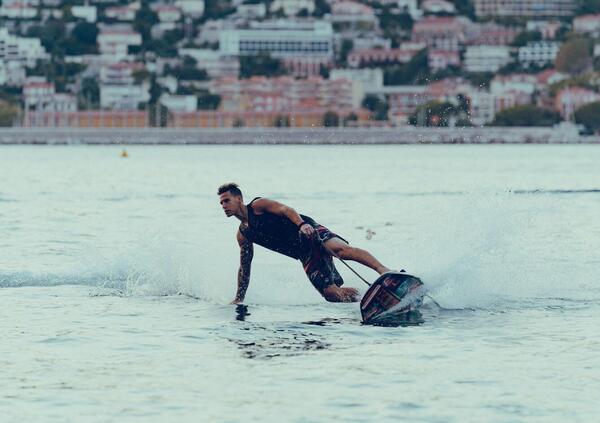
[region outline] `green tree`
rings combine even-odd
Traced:
[[[592,57],[591,53],[592,47],[590,40],[581,37],[577,37],[569,40],[562,45],[556,58],[555,62],[555,66],[558,71],[568,73],[574,75],[578,75],[592,68]]]
[[[277,115],[274,120],[273,124],[274,126],[279,128],[286,127],[290,127],[290,120],[289,116],[283,115]]]
[[[354,46],[353,40],[349,39],[343,39],[340,48],[338,59],[339,64],[344,66],[347,65],[347,58],[350,52],[353,50]]]
[[[381,29],[385,38],[392,40],[393,45],[397,46],[404,37],[409,34],[412,29],[414,22],[410,14],[404,12],[398,13],[394,11],[391,6],[383,5],[382,4],[379,16],[379,21]]]
[[[584,125],[588,130],[594,133],[598,133],[600,130],[600,102],[594,102],[583,106],[575,111],[574,117],[576,123]]]
[[[351,126],[351,122],[356,122],[358,121],[358,117],[355,113],[351,113],[344,117],[343,122],[343,126]]]
[[[338,114],[333,111],[328,111],[323,115],[323,119],[322,123],[324,127],[338,127],[340,122],[340,119]]]
[[[522,31],[517,35],[513,41],[512,45],[517,47],[521,47],[526,45],[530,42],[542,40],[542,34],[538,31]]]
[[[81,84],[81,88],[79,92],[79,104],[82,109],[98,109],[100,105],[100,92],[98,83],[95,78],[84,78]]]
[[[269,54],[264,53],[254,56],[242,56],[240,59],[240,78],[249,78],[253,76],[263,76],[272,77],[286,74],[286,71],[281,60],[271,57]]]
[[[221,102],[221,97],[217,94],[212,94],[205,90],[203,90],[197,93],[197,108],[200,110],[217,110]]]
[[[434,101],[418,106],[415,111],[409,117],[409,121],[410,125],[421,126],[448,127],[451,117],[456,117],[460,111],[454,104],[447,102]]]
[[[95,24],[86,22],[80,22],[75,25],[72,31],[72,36],[80,43],[85,45],[89,45],[96,46],[97,36],[99,32],[97,27]]]
[[[315,8],[313,14],[313,16],[318,17],[322,17],[326,14],[331,13],[331,8],[326,0],[315,0]]]
[[[371,111],[373,115],[373,119],[378,120],[387,120],[388,114],[389,106],[385,99],[375,95],[370,94],[365,96],[362,102],[362,106],[367,109]]]
[[[17,117],[19,113],[19,109],[14,105],[0,99],[0,127],[10,127],[14,124]]]
[[[52,19],[48,21],[42,26],[34,25],[29,27],[26,33],[27,37],[32,37],[39,38],[45,49],[53,56],[64,56],[65,52],[65,48],[64,44],[66,39],[66,30],[64,22]]]
[[[600,13],[600,0],[579,0],[579,5],[578,14],[595,14]]]
[[[520,105],[502,111],[496,114],[492,125],[497,126],[552,126],[561,120],[560,115],[554,111],[530,105]]]
[[[468,73],[467,78],[471,83],[473,85],[477,87],[483,88],[488,87],[491,81],[495,75],[490,72],[475,72],[473,73]]]
[[[231,14],[235,13],[236,8],[232,6],[230,1],[218,0],[205,0],[205,9],[203,17],[203,20],[218,20],[222,19]]]
[[[144,51],[148,50],[151,45],[152,40],[151,33],[151,29],[153,25],[159,22],[158,16],[149,6],[148,1],[143,1],[141,7],[136,13],[135,18],[133,23],[133,27],[136,31],[140,33],[142,38],[142,50]]]
[[[453,0],[452,2],[455,6],[456,10],[459,15],[463,15],[468,17],[473,20],[477,20],[476,19],[475,9],[472,0]]]
[[[430,73],[428,65],[427,50],[425,49],[416,54],[407,64],[390,66],[384,69],[384,85],[406,85],[423,83],[429,80],[430,76]]]

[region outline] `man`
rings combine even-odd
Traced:
[[[237,304],[243,302],[249,283],[254,243],[301,261],[309,280],[327,301],[336,302],[357,302],[358,293],[356,289],[342,287],[343,281],[333,263],[332,255],[344,259],[356,261],[371,268],[380,274],[390,271],[367,251],[349,246],[347,241],[307,216],[299,214],[292,208],[273,200],[257,197],[248,204],[244,205],[242,193],[238,185],[234,183],[227,183],[218,188],[220,203],[227,217],[234,216],[241,221],[237,235],[237,240],[240,247],[240,265],[238,273],[238,284],[236,296],[232,303]]]

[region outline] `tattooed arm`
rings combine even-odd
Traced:
[[[253,244],[248,240],[238,231],[237,236],[237,240],[240,247],[240,266],[238,272],[238,283],[237,292],[235,298],[232,302],[232,304],[238,304],[243,302],[250,280],[250,276],[251,262],[253,258]]]

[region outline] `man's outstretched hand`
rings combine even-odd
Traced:
[[[306,223],[301,226],[299,230],[300,230],[300,233],[309,238],[313,236],[315,234],[315,230],[312,226],[312,225]]]

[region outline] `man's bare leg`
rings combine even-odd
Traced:
[[[333,255],[345,260],[351,260],[362,264],[374,270],[380,274],[382,274],[391,270],[382,264],[371,254],[365,250],[351,246],[341,239],[336,237],[328,240],[323,244]]]

